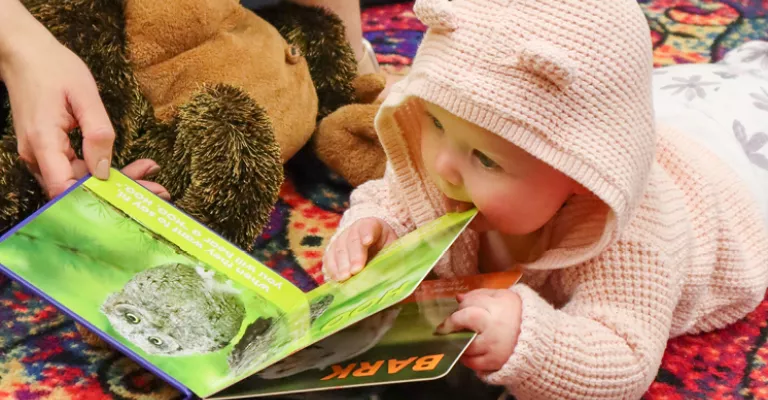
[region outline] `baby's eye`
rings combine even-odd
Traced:
[[[443,130],[443,126],[439,120],[433,116],[431,116],[432,119],[435,126],[436,127],[441,130]]]
[[[481,152],[476,150],[473,152],[475,157],[485,168],[492,169],[498,168],[498,164],[496,163],[487,156]]]

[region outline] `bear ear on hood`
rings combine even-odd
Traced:
[[[450,0],[416,0],[413,10],[419,20],[429,28],[438,31],[453,31],[458,27],[454,10]]]
[[[528,72],[536,75],[552,83],[561,90],[565,89],[574,82],[578,74],[575,64],[567,52],[549,43],[541,41],[533,41],[524,44],[517,57],[517,67]]]

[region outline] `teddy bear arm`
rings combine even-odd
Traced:
[[[313,148],[319,159],[348,182],[351,186],[356,187],[367,181],[380,178],[384,175],[386,163],[386,156],[375,132],[374,121],[379,104],[350,104],[339,109],[321,121],[312,142]]]
[[[176,157],[189,161],[184,163],[188,168],[189,182],[176,204],[180,208],[239,247],[249,251],[267,222],[278,198],[279,191],[284,179],[280,148],[275,139],[271,122],[265,111],[241,90],[228,85],[217,85],[205,88],[192,97],[190,101],[181,106],[176,117],[176,138],[174,153]]]
[[[173,199],[179,198],[184,194],[184,190],[189,186],[191,179],[189,167],[190,157],[184,146],[176,147],[176,121],[163,122],[151,116],[143,127],[143,134],[133,144],[129,160],[148,159],[155,161],[161,168],[158,174],[150,179],[166,188]]]

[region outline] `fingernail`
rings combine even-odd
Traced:
[[[165,200],[170,201],[171,197],[169,192],[165,191],[158,194],[159,197]]]
[[[373,240],[372,236],[368,235],[366,236],[365,236],[363,240],[363,244],[368,245],[370,245],[371,244]]]
[[[108,160],[107,159],[103,159],[98,162],[95,172],[95,176],[99,179],[105,180],[109,178],[110,165]]]
[[[436,327],[435,332],[436,334],[441,335],[445,335],[449,333],[450,333],[447,329],[446,323],[444,322],[442,323]]]
[[[162,168],[158,165],[154,165],[149,169],[145,175],[145,178],[151,178],[157,175],[161,169]]]
[[[361,272],[362,268],[363,267],[359,264],[353,264],[351,267],[351,272],[353,275],[358,273]]]

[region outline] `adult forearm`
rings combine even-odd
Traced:
[[[39,40],[46,40],[51,37],[47,30],[36,20],[18,0],[0,0],[0,73],[1,75],[3,65],[10,59],[20,50],[30,46],[34,46],[40,43]]]

